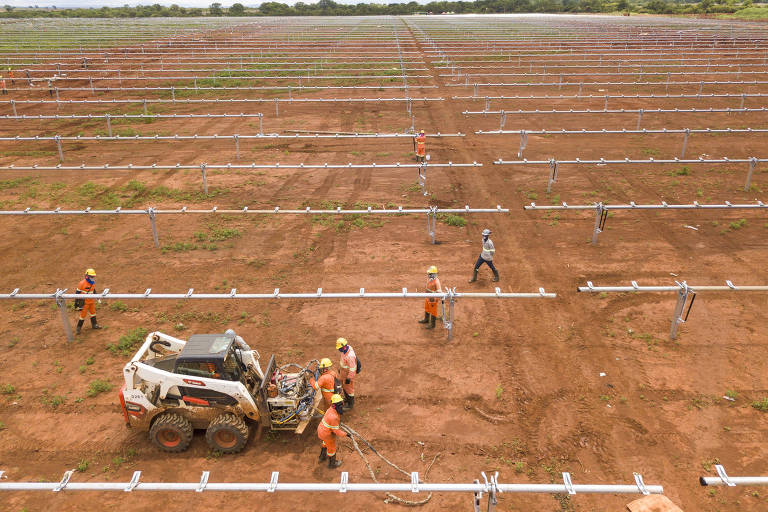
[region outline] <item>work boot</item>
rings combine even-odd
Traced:
[[[434,316],[430,315],[430,321],[429,325],[427,325],[426,329],[434,329],[436,324],[436,316]]]
[[[327,449],[326,447],[322,447],[321,450],[319,457],[319,463],[321,463],[324,461],[328,459],[327,453]]]
[[[76,334],[80,334],[81,332],[84,321],[85,320],[79,319],[81,320],[78,320],[76,328]]]
[[[329,456],[328,467],[332,469],[337,468],[342,465],[342,461],[338,460],[337,461],[336,454]]]
[[[425,313],[424,318],[423,320],[419,320],[418,323],[422,324],[426,324],[429,322],[429,318],[430,314],[426,312]]]
[[[102,328],[97,322],[95,315],[94,317],[91,317],[91,323],[92,329],[96,329],[97,330]]]
[[[353,396],[347,395],[346,398],[344,406],[345,409],[350,410],[354,408],[355,397]]]
[[[475,282],[477,281],[478,271],[476,268],[473,272],[472,278],[467,282],[471,283]]]
[[[493,277],[492,281],[494,282],[498,282],[499,280],[499,274],[497,270],[493,270],[494,277]]]

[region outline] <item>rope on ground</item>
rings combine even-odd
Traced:
[[[473,410],[479,414],[483,418],[493,423],[503,422],[508,421],[507,418],[500,416],[494,416],[483,411],[477,407],[469,403],[465,403],[465,409],[469,410]]]
[[[341,428],[348,433],[354,448],[365,464],[373,481],[379,483],[371,466],[367,458],[360,448],[357,441],[358,437],[362,441],[381,459],[388,465],[407,476],[410,477],[410,473],[397,466],[382,455],[362,436],[347,425],[341,425]],[[407,500],[386,492],[387,498],[383,501],[386,503],[396,503],[408,506],[419,506],[424,505],[429,502],[432,496],[432,491],[422,500],[417,501]],[[421,481],[426,482],[426,478],[431,468],[441,454],[439,451],[434,457],[428,466]]]

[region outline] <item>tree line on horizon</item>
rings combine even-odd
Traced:
[[[360,3],[356,4],[342,4],[329,0],[320,0],[316,3],[299,2],[292,6],[274,1],[265,2],[254,8],[247,8],[241,3],[235,3],[226,8],[219,2],[211,4],[209,8],[185,8],[174,4],[167,7],[158,4],[150,5],[92,8],[42,9],[36,8],[22,9],[6,5],[4,12],[0,12],[0,18],[133,18],[158,17],[243,16],[345,16],[430,14],[453,13],[459,14],[468,13],[577,13],[632,12],[662,14],[691,14],[732,13],[752,6],[752,0],[737,2],[733,0],[703,0],[695,1],[673,0],[648,0],[639,2],[627,0],[487,0],[465,1],[435,1],[424,4],[414,2],[395,4]]]

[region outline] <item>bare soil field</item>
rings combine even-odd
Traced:
[[[161,249],[155,248],[146,216],[1,217],[2,293],[74,290],[85,268],[97,269],[97,288],[123,292],[199,292],[340,291],[423,289],[427,266],[438,265],[441,282],[460,291],[557,292],[554,300],[458,300],[454,339],[448,342],[445,330],[423,330],[421,300],[105,301],[96,308],[103,331],[85,330],[68,345],[53,300],[0,302],[0,468],[11,481],[58,481],[65,470],[77,468],[74,481],[127,481],[140,469],[143,481],[198,481],[202,471],[211,471],[211,482],[266,481],[278,470],[282,481],[338,481],[339,473],[319,463],[314,423],[303,435],[266,433],[234,457],[212,453],[200,432],[184,454],[164,454],[151,445],[146,434],[125,428],[118,398],[122,368],[134,351],[122,353],[113,346],[140,328],[180,336],[234,329],[266,358],[299,363],[330,356],[336,365],[335,338],[345,336],[364,362],[356,407],[343,418],[391,460],[433,482],[467,482],[498,470],[501,483],[562,483],[561,472],[570,472],[575,483],[632,484],[634,471],[687,511],[766,511],[768,498],[761,488],[701,488],[697,482],[720,462],[733,475],[766,475],[767,414],[751,405],[768,397],[766,293],[701,293],[674,341],[668,335],[676,294],[579,294],[575,289],[590,280],[596,285],[725,284],[766,285],[768,218],[764,210],[619,212],[611,215],[597,245],[591,244],[594,213],[523,211],[525,204],[652,203],[768,202],[768,164],[758,163],[749,190],[744,191],[747,164],[562,166],[550,193],[546,193],[548,166],[494,166],[494,159],[516,160],[519,135],[475,135],[476,130],[498,130],[499,115],[461,115],[484,108],[484,99],[450,99],[473,94],[443,72],[414,20],[398,22],[399,42],[429,78],[414,80],[411,96],[443,97],[444,101],[414,103],[415,128],[467,137],[427,138],[431,162],[482,163],[482,168],[428,168],[428,197],[420,195],[416,169],[269,169],[209,171],[207,197],[195,170],[1,171],[1,210],[132,207],[272,208],[380,206],[510,208],[509,214],[466,214],[464,227],[437,222],[438,245],[430,243],[423,216],[166,215],[157,219]],[[404,139],[280,139],[241,143],[238,161],[232,141],[65,142],[65,165],[243,163],[328,164],[414,163],[412,140]],[[6,493],[0,499],[0,510],[199,510],[225,504],[232,510],[384,509],[383,496],[371,494],[233,493]],[[151,108],[156,113],[262,113],[265,133],[288,130],[401,133],[412,124],[404,103],[280,104],[278,116],[270,103],[263,106],[163,104]],[[673,158],[679,155],[682,136],[678,135],[529,135],[525,159]],[[499,511],[621,511],[634,495],[501,494]],[[128,134],[256,134],[258,119],[122,121],[112,127]],[[508,115],[505,129],[635,129],[636,114]],[[764,111],[726,114],[646,114],[643,128],[767,128]],[[687,142],[687,157],[765,158],[765,135],[696,135]],[[0,136],[106,134],[105,121],[47,121],[0,119]],[[0,167],[59,164],[55,143],[0,141]],[[739,97],[692,100],[616,100],[610,108],[739,107]],[[599,100],[491,100],[491,110],[604,108]],[[484,266],[477,283],[468,284],[484,227],[492,229],[501,281],[495,284]],[[140,103],[124,107],[18,105],[19,115],[139,112]],[[351,482],[371,481],[364,464],[345,440],[339,450]],[[424,510],[471,510],[469,494],[435,494]],[[660,87],[594,87],[583,94],[658,93]],[[405,481],[395,471],[368,454],[379,481]],[[766,86],[720,85],[705,92],[766,92]],[[402,92],[341,91],[336,97],[402,97]],[[535,94],[575,94],[577,87],[539,86]],[[49,97],[44,90],[12,92],[16,100]],[[477,95],[512,95],[511,88],[486,86]],[[88,392],[97,379],[111,383],[109,392]],[[220,40],[235,37],[223,29],[200,36]],[[669,87],[670,92],[695,94],[699,85]],[[96,98],[136,98],[125,92],[99,93]],[[229,91],[233,97],[277,97],[260,94]],[[763,98],[747,98],[746,107],[764,107]],[[293,97],[332,97],[322,90]],[[88,91],[64,98],[95,98]]]

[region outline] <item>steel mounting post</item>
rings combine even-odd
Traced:
[[[436,244],[436,226],[437,206],[430,206],[427,215],[427,223],[428,233],[430,236],[433,244]]]
[[[56,135],[55,138],[56,143],[60,160],[62,163],[64,160],[63,150],[62,146],[61,137],[58,135]]]
[[[422,162],[418,169],[418,175],[419,185],[421,189],[423,195],[425,196],[427,195],[426,184],[426,175],[427,161]]]
[[[147,210],[151,226],[153,237],[154,244],[156,248],[159,248],[159,244],[158,235],[156,224],[156,215],[154,207],[148,207]]]
[[[642,117],[643,117],[644,109],[640,108],[639,111],[636,129],[639,130],[641,125]]]
[[[600,203],[595,204],[595,211],[596,215],[594,229],[593,231],[592,244],[596,246],[598,239],[598,235],[603,231],[607,217],[608,210],[605,207],[602,202],[598,202]]]
[[[756,165],[758,163],[758,159],[755,157],[749,157],[749,166],[748,170],[747,177],[744,189],[745,191],[749,191],[751,184],[752,175]]]
[[[60,296],[65,293],[67,289],[61,290],[57,289],[55,295],[55,299],[60,315],[60,316],[64,329],[67,340],[70,343],[74,341],[74,337],[71,326],[68,319],[65,299]]]
[[[499,130],[503,130],[505,125],[506,119],[506,112],[503,110],[501,110],[500,113],[500,125]]]
[[[147,98],[143,99],[143,109],[144,115],[146,115],[148,114],[147,107]]]
[[[263,127],[262,122],[263,114],[261,113],[260,112],[258,116],[259,122],[259,135],[263,135]]]
[[[447,295],[443,301],[448,301],[448,306],[447,317],[446,319],[445,304],[443,307],[443,322],[444,326],[448,331],[448,341],[452,341],[453,337],[454,313],[455,299],[455,288],[447,288]]]
[[[105,114],[106,121],[108,132],[108,136],[110,137],[114,136],[113,135],[111,124],[110,114],[106,113],[108,114]]]
[[[204,194],[208,196],[208,188],[206,176],[206,165],[207,164],[203,163],[200,165],[203,184]]]
[[[558,163],[554,158],[549,160],[550,173],[549,174],[547,189],[547,193],[550,193],[552,184],[557,181]]]
[[[520,145],[518,153],[518,158],[522,158],[522,156],[527,144],[527,134],[525,130],[521,130],[520,133]]]
[[[236,151],[236,159],[238,160],[240,159],[239,146],[239,138],[238,134],[234,134],[234,138]]]
[[[278,98],[276,98],[274,99],[275,105],[275,114],[276,118],[279,117],[279,102]]]
[[[16,104],[15,100],[11,99],[10,102],[12,109],[13,115],[14,117],[18,117],[17,113]]]
[[[688,139],[690,135],[690,128],[685,128],[684,138],[683,139],[680,157],[682,159],[684,158],[687,146]]]
[[[686,322],[695,298],[695,293],[690,289],[685,281],[681,283],[676,282],[680,288],[678,292],[678,296],[674,311],[670,333],[670,339],[676,339],[678,325]],[[690,294],[692,297],[688,310],[684,319],[683,317],[683,313]]]

